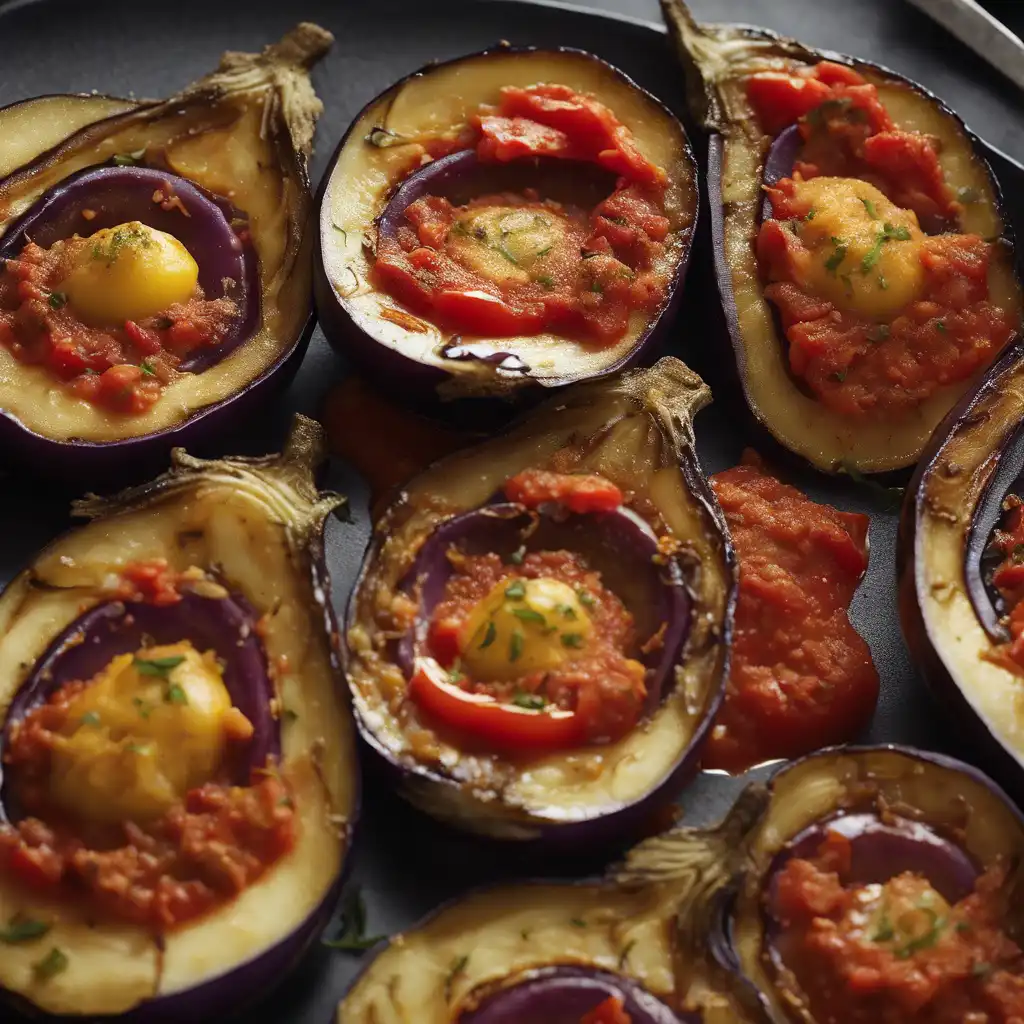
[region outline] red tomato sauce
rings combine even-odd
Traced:
[[[16,799],[26,816],[14,825],[0,825],[0,871],[8,872],[36,891],[85,900],[99,915],[149,927],[161,933],[205,914],[239,894],[293,848],[297,834],[297,818],[286,786],[271,768],[255,772],[248,788],[233,786],[224,781],[212,781],[192,791],[160,819],[142,826],[128,820],[117,827],[94,827],[54,812],[47,800],[50,756],[56,736],[67,719],[69,702],[88,684],[72,681],[12,727],[4,759]]]
[[[588,161],[620,175],[615,190],[590,212],[539,197],[535,190],[482,196],[460,207],[441,196],[425,196],[410,205],[398,234],[379,236],[373,274],[377,284],[414,310],[454,330],[494,336],[529,335],[549,331],[600,346],[612,344],[625,334],[633,311],[655,312],[664,301],[668,279],[656,265],[664,252],[671,222],[664,216],[665,173],[642,156],[630,131],[600,102],[554,84],[528,88],[506,87],[497,110],[483,110],[472,124],[473,136],[461,141],[475,147],[482,162],[503,162],[536,156]],[[473,215],[497,208],[525,213],[558,229],[531,252],[516,254],[508,244],[508,230],[487,231]],[[507,261],[506,275],[492,275],[466,263],[459,240],[469,236]]]
[[[623,1001],[616,996],[611,996],[586,1014],[581,1020],[580,1024],[632,1024],[632,1017],[625,1011]]]
[[[615,739],[627,733],[639,720],[646,691],[643,675],[629,663],[627,654],[635,645],[633,618],[616,595],[604,586],[599,573],[589,570],[577,554],[566,551],[544,551],[527,553],[520,564],[505,564],[496,553],[458,557],[456,570],[432,616],[429,639],[432,653],[444,667],[453,666],[458,652],[457,639],[472,610],[499,582],[545,578],[565,582],[580,594],[594,628],[586,644],[561,667],[546,673],[533,673],[510,682],[480,682],[463,675],[455,681],[468,692],[490,695],[505,703],[535,698],[529,705],[539,709],[550,706],[575,712],[586,740],[593,742]]]
[[[993,660],[1014,672],[1024,675],[1024,506],[1016,495],[1009,495],[1006,500],[1008,513],[1002,529],[995,531],[992,547],[1005,556],[992,575],[992,583],[1004,599],[1009,610],[1003,621],[1010,634],[1010,642],[997,646],[993,653]]]
[[[879,97],[877,89],[852,68],[829,61],[790,72],[766,72],[753,75],[747,83],[748,97],[766,131],[773,136],[797,122],[805,145],[794,167],[794,176],[806,180],[821,175],[858,178],[873,183],[898,206],[915,211],[922,224],[936,229],[956,224],[961,208],[943,177],[934,140],[920,133],[900,130],[895,126]]]
[[[904,308],[889,324],[881,324],[835,306],[827,300],[808,294],[800,286],[800,265],[809,255],[799,236],[785,225],[807,216],[809,208],[795,199],[792,180],[785,180],[769,191],[775,218],[763,222],[757,241],[757,254],[767,285],[764,294],[778,309],[789,345],[789,363],[793,374],[804,380],[823,405],[845,416],[887,416],[912,409],[942,387],[965,379],[991,362],[1013,334],[1014,324],[1007,312],[989,301],[988,274],[992,246],[977,236],[944,234],[924,239],[921,255],[926,284],[921,297]]]
[[[978,878],[973,892],[950,907],[923,877],[907,871],[880,885],[863,886],[850,882],[850,843],[833,832],[813,859],[791,859],[781,871],[771,898],[773,914],[784,926],[778,941],[779,953],[809,1002],[814,1019],[832,1024],[964,1024],[1015,1024],[1024,1019],[1024,954],[1001,927],[1006,870],[995,866]]]
[[[740,565],[740,583],[726,701],[709,738],[704,767],[739,771],[768,759],[797,757],[818,748],[851,739],[871,719],[880,683],[867,645],[852,626],[847,609],[868,564],[867,516],[843,512],[817,503],[767,473],[752,453],[745,453],[743,464],[712,476],[711,482],[726,517]]]
[[[189,302],[172,306],[161,315],[138,322],[128,321],[117,327],[93,327],[83,324],[68,306],[64,295],[55,289],[66,277],[88,240],[76,237],[57,242],[47,250],[29,241],[17,259],[8,259],[0,271],[0,342],[22,363],[44,366],[73,395],[114,412],[133,416],[144,412],[158,400],[164,387],[178,376],[180,363],[197,349],[220,342],[238,311],[231,299],[205,300],[200,288]]]

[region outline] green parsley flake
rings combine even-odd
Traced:
[[[530,710],[541,710],[546,706],[547,702],[544,697],[537,694],[522,692],[517,692],[512,699],[512,703],[519,707]]]
[[[548,274],[542,274],[537,276],[535,280],[546,288],[550,288],[554,287],[555,281],[554,277]]]
[[[484,649],[490,646],[495,641],[497,633],[496,625],[493,621],[489,621],[486,628],[483,640],[479,646],[479,649]]]
[[[830,239],[835,247],[832,254],[825,264],[825,269],[830,273],[835,274],[847,255],[848,249],[847,243],[841,239],[834,236]]]
[[[804,217],[804,220],[809,222],[813,220],[817,213],[816,209],[812,206]]]
[[[148,375],[150,376],[155,375],[155,372],[148,360],[144,360],[140,365],[140,369],[144,375]]]
[[[67,297],[65,293],[56,291],[50,293],[48,300],[50,307],[55,310],[58,310],[64,307],[67,303]]]
[[[38,981],[44,982],[63,972],[68,967],[69,961],[67,955],[57,947],[53,947],[47,955],[40,961],[33,965],[33,971]]]
[[[522,621],[537,623],[543,626],[548,625],[544,615],[534,609],[526,607],[516,607],[511,610],[513,615]]]
[[[842,368],[844,369],[829,374],[829,379],[840,383],[844,382],[848,373],[848,368]]]
[[[509,660],[513,662],[517,661],[522,654],[524,642],[524,637],[522,633],[517,630],[513,630],[510,638],[509,655]]]
[[[176,705],[187,705],[189,702],[186,694],[183,688],[177,683],[173,683],[168,688],[165,697],[165,702]]]
[[[861,200],[870,218],[877,220],[878,216],[877,211],[872,201],[868,199],[862,198]]]
[[[147,659],[135,657],[133,663],[140,675],[151,676],[166,678],[170,671],[180,665],[186,660],[184,656],[175,655],[152,659]]]
[[[80,723],[84,725],[94,726],[98,726],[102,723],[99,714],[94,711],[89,711],[81,716]]]
[[[525,556],[525,547],[520,547],[509,556],[509,563],[516,565],[520,565],[523,563]]]
[[[525,584],[523,580],[515,579],[505,590],[505,596],[513,600],[521,600],[525,595]]]
[[[34,919],[20,915],[15,915],[9,920],[6,928],[0,930],[0,943],[11,944],[18,944],[31,942],[40,938],[49,932],[52,926],[49,922]]]
[[[563,633],[560,638],[563,646],[573,649],[580,649],[583,645],[583,638],[582,634],[576,633]]]
[[[581,604],[588,608],[593,608],[595,605],[595,598],[588,591],[583,588],[578,588],[576,592],[579,600]]]
[[[937,331],[944,334],[948,332],[948,328],[944,321],[938,320],[935,325]]]
[[[603,294],[604,289],[600,282],[596,280],[591,282],[590,289],[591,292],[599,294]]]

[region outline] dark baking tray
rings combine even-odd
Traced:
[[[257,49],[302,18],[318,21],[336,33],[337,44],[313,77],[327,108],[318,132],[314,176],[318,179],[338,138],[361,106],[389,83],[427,62],[474,51],[500,40],[543,46],[566,45],[588,49],[619,66],[682,113],[682,79],[658,25],[564,6],[517,3],[510,0],[295,0],[180,0],[166,5],[118,1],[38,0],[0,5],[0,105],[47,92],[90,91],[164,96],[210,68],[224,49]],[[697,16],[765,25],[822,47],[881,61],[943,95],[978,133],[1000,149],[1024,158],[1024,117],[1017,96],[999,76],[914,9],[892,0],[692,0]],[[586,873],[601,866],[582,860],[570,865],[524,862],[492,847],[456,837],[409,812],[371,780],[364,798],[364,820],[356,845],[354,879],[366,899],[370,932],[398,932],[435,905],[477,885],[527,874]],[[786,466],[787,477],[818,499],[871,515],[871,569],[853,604],[853,620],[870,645],[882,679],[882,698],[867,740],[897,741],[950,751],[969,759],[914,672],[898,628],[895,583],[895,510],[889,501],[866,489]],[[709,473],[732,465],[755,436],[738,426],[745,422],[726,354],[706,250],[691,271],[686,308],[669,345],[711,382],[717,401],[696,420],[700,454]],[[36,549],[66,526],[67,496],[10,475],[0,479],[0,581],[7,582]],[[256,1009],[258,1019],[287,1024],[326,1024],[360,959],[318,946],[276,994]],[[257,425],[217,441],[219,453],[276,449],[294,409],[316,414],[327,391],[346,370],[317,332],[295,384]],[[336,546],[335,600],[341,607],[369,533],[365,486],[345,465],[333,464],[329,483],[349,495],[354,513],[352,524],[332,523],[330,543]],[[705,773],[682,796],[685,821],[716,818],[742,781]],[[993,161],[1009,199],[1024,195],[1024,168],[995,154]],[[606,8],[617,4],[654,15],[653,0],[600,0]],[[1024,211],[1018,204],[1014,218],[1018,237],[1024,237]],[[0,1020],[21,1020],[0,1008]]]

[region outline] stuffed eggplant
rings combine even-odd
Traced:
[[[368,373],[420,400],[520,393],[607,374],[636,361],[670,316],[681,289],[697,214],[696,169],[684,129],[670,111],[617,70],[582,50],[518,50],[506,47],[423,69],[387,90],[361,111],[337,150],[323,188],[315,272],[319,316],[327,338]]]
[[[941,101],[901,76],[864,61],[815,50],[757,29],[698,25],[680,0],[661,0],[669,30],[691,74],[694,110],[710,132],[708,186],[719,289],[740,381],[752,414],[781,444],[825,472],[877,473],[913,465],[936,425],[1020,328],[1021,300],[1009,227],[1002,214],[1000,191],[975,137]]]
[[[115,1015],[151,1022],[221,1016],[278,981],[326,923],[338,893],[358,804],[354,737],[335,647],[321,543],[326,517],[343,499],[316,491],[312,471],[322,452],[320,427],[300,417],[282,456],[202,462],[177,451],[169,474],[109,499],[87,498],[74,511],[92,521],[47,546],[0,595],[0,987],[19,1005],[52,1014]]]
[[[892,746],[872,748],[832,748],[794,763],[775,774],[761,816],[749,814],[754,792],[747,792],[717,831],[679,830],[646,842],[631,853],[618,877],[624,885],[690,881],[677,927],[705,946],[731,979],[732,993],[749,1014],[776,1024],[852,1024],[871,1020],[1011,1023],[1024,1013],[1024,888],[1024,817],[995,784],[977,770],[948,757]]]
[[[595,842],[635,828],[690,775],[721,699],[728,663],[736,569],[720,511],[693,452],[691,419],[711,395],[698,377],[676,359],[664,358],[651,369],[632,372],[617,380],[583,385],[547,405],[505,436],[444,459],[410,481],[379,519],[347,612],[347,672],[361,735],[398,777],[398,789],[411,803],[458,827],[502,839],[550,841],[551,845]]]
[[[307,166],[320,104],[307,73],[333,42],[329,32],[304,23],[261,54],[227,53],[217,70],[166,101],[137,103],[94,97],[43,97],[0,110],[0,135],[5,153],[0,180],[0,432],[5,454],[58,477],[89,477],[164,458],[172,445],[220,429],[288,380],[301,359],[312,325],[310,197]]]
[[[687,944],[673,922],[683,908],[678,893],[688,898],[688,883],[619,885],[613,880],[578,883],[535,882],[477,892],[438,910],[413,928],[382,945],[356,977],[338,1008],[337,1024],[635,1024],[741,1024],[746,1019],[706,958]],[[749,823],[735,815],[732,839],[749,831]],[[750,811],[759,811],[762,801],[756,799]]]
[[[1022,528],[1020,506],[1024,491],[1024,437],[1019,426],[1024,415],[1024,368],[1019,351],[1010,351],[997,363],[977,392],[955,410],[926,451],[907,493],[902,513],[898,551],[901,620],[904,636],[919,669],[1015,797],[1024,797],[1024,706],[1021,701],[1024,671],[1020,637],[1024,629],[1020,588]]]

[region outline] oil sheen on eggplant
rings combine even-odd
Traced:
[[[712,232],[720,294],[739,378],[752,415],[782,445],[824,472],[881,473],[914,465],[934,428],[972,384],[971,380],[944,386],[902,418],[882,421],[850,419],[828,409],[799,386],[788,365],[787,346],[771,304],[765,299],[754,245],[762,210],[765,163],[774,139],[763,134],[746,93],[746,80],[757,71],[797,69],[826,59],[851,66],[878,89],[880,98],[897,127],[920,132],[938,139],[940,164],[953,191],[978,197],[964,207],[960,229],[987,239],[1004,239],[994,251],[988,279],[992,300],[1020,316],[1021,300],[1008,224],[1003,215],[999,188],[973,134],[943,102],[915,83],[869,62],[811,48],[760,29],[726,25],[698,25],[682,0],[661,0],[670,34],[687,72],[692,110],[710,134],[708,180]]]
[[[338,1007],[337,1024],[558,1024],[574,1024],[608,997],[619,997],[633,1024],[740,1024],[746,1021],[735,1001],[723,988],[703,957],[680,945],[672,922],[681,908],[674,885],[661,883],[621,886],[612,878],[593,882],[565,883],[537,881],[476,892],[440,908],[405,933],[394,936],[371,955]]]
[[[699,750],[721,698],[728,663],[736,569],[721,515],[693,452],[692,417],[711,397],[699,377],[677,360],[665,357],[651,369],[632,371],[615,380],[581,385],[545,404],[506,435],[440,461],[408,483],[380,519],[347,612],[347,671],[360,732],[396,777],[401,795],[429,814],[464,829],[497,838],[586,844],[630,831],[675,793],[695,768]],[[648,672],[649,693],[663,683],[657,703],[618,741],[514,759],[480,749],[466,750],[439,735],[424,745],[420,713],[408,694],[408,672],[392,614],[396,596],[401,602],[419,551],[460,515],[493,505],[506,480],[525,469],[545,469],[556,463],[565,471],[600,474],[628,495],[624,509],[644,520],[671,553],[666,567],[686,590],[690,603],[688,636],[668,665]],[[622,546],[617,569],[601,569],[603,577],[639,623],[650,616],[621,581],[629,578],[632,549]],[[642,578],[651,567],[641,560],[634,575]]]
[[[730,979],[730,992],[750,1018],[778,1024],[815,1024],[803,994],[778,949],[779,922],[771,915],[770,900],[776,875],[792,857],[811,857],[830,831],[848,837],[852,851],[851,881],[857,884],[881,883],[908,870],[924,877],[950,904],[972,892],[975,879],[993,864],[1010,869],[1003,890],[1003,926],[1010,935],[1020,936],[1021,857],[1024,852],[1024,818],[1001,789],[977,769],[943,755],[893,745],[876,747],[835,747],[781,767],[767,787],[752,783],[716,829],[680,829],[644,842],[628,855],[619,877],[624,884],[661,881],[664,885],[691,880],[678,924],[681,934],[709,954]]]
[[[642,350],[663,334],[679,297],[697,214],[696,167],[683,126],[669,110],[616,69],[585,51],[516,49],[505,47],[429,67],[405,78],[372,101],[357,117],[337,150],[322,187],[315,278],[318,313],[326,335],[342,354],[357,361],[366,373],[423,401],[486,395],[511,396],[538,386],[553,387],[610,373],[638,361]],[[664,303],[655,312],[634,311],[624,336],[603,348],[566,339],[552,333],[494,338],[457,335],[413,314],[391,296],[377,289],[370,278],[377,232],[392,222],[380,219],[404,176],[417,141],[467,123],[481,105],[497,103],[503,86],[529,87],[538,83],[556,83],[596,97],[633,133],[641,153],[667,172],[666,213],[671,225],[664,266],[669,279]],[[449,187],[470,191],[461,200],[495,189],[495,182],[508,181],[510,171],[519,177],[501,188],[547,187],[537,161],[520,159],[501,166],[486,165],[469,180],[455,168],[444,176]],[[595,191],[588,172],[599,169],[574,164],[570,173],[562,167],[551,182],[550,198],[571,202],[583,193],[597,202],[613,188],[615,177],[603,171],[604,191]]]
[[[41,939],[2,946],[0,986],[19,1005],[57,1015],[128,1015],[124,1020],[154,1022],[223,1016],[276,983],[320,932],[336,901],[359,805],[355,739],[340,674],[323,552],[324,523],[343,499],[317,490],[312,475],[324,452],[320,426],[299,416],[283,455],[201,461],[177,449],[170,473],[108,499],[90,497],[76,504],[74,513],[91,520],[48,545],[0,595],[0,741],[9,736],[9,724],[70,679],[82,678],[75,668],[138,647],[138,633],[150,633],[148,643],[187,639],[220,652],[228,692],[255,727],[251,756],[264,767],[267,753],[279,752],[277,771],[291,793],[299,827],[294,846],[236,898],[163,934],[114,918],[97,920],[83,905],[40,895],[11,878],[0,877],[0,922],[30,918],[51,923]],[[138,619],[117,632],[118,604],[110,598],[111,581],[126,564],[166,558],[172,570],[205,569],[219,582],[216,595],[196,592],[169,606],[140,605]],[[46,979],[32,968],[53,947],[67,957],[64,970]],[[0,818],[17,813],[6,784]]]
[[[333,38],[317,25],[303,24],[261,54],[225,53],[218,69],[168,100],[137,102],[94,96],[46,96],[0,109],[0,174],[0,239],[70,177],[130,155],[145,165],[183,177],[244,215],[259,264],[253,324],[244,343],[203,372],[184,374],[172,381],[155,404],[141,415],[114,415],[54,387],[47,369],[18,362],[7,348],[0,348],[0,436],[10,454],[70,472],[83,465],[111,467],[143,452],[165,456],[174,442],[207,435],[269,393],[266,385],[284,383],[297,367],[312,327],[310,197],[307,167],[315,123],[322,107],[311,86],[307,70],[328,50]]]
[[[1010,639],[986,580],[985,558],[1007,494],[1021,494],[1020,474],[1024,465],[1024,435],[1019,427],[1024,414],[1024,365],[1018,344],[991,368],[980,387],[957,407],[932,439],[907,490],[902,511],[897,556],[899,574],[901,626],[917,668],[962,728],[966,729],[985,762],[1015,796],[1024,798],[1024,680],[991,656]]]

